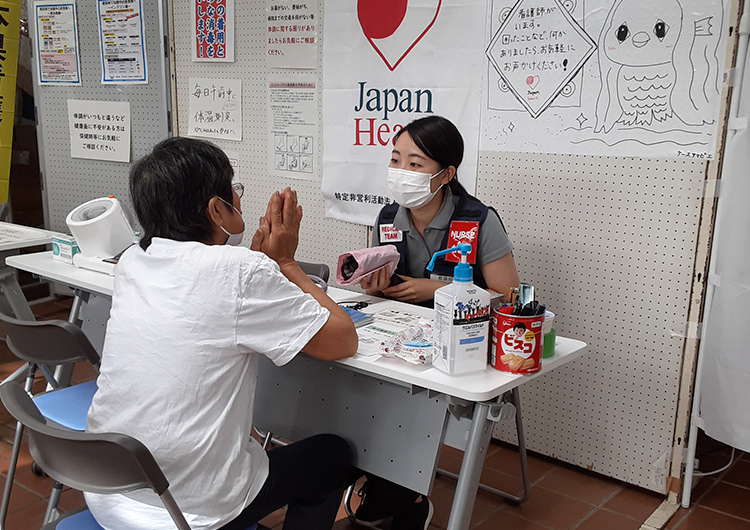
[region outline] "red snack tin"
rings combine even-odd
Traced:
[[[511,373],[525,374],[538,372],[541,368],[543,341],[542,325],[544,320],[544,314],[528,317],[515,316],[499,312],[496,308],[493,312],[491,331],[491,348],[490,363],[492,367],[498,370]]]

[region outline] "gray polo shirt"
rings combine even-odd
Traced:
[[[442,206],[430,224],[424,228],[422,236],[413,226],[407,208],[400,205],[394,219],[394,227],[404,232],[409,258],[406,268],[408,276],[419,278],[423,277],[425,268],[434,253],[442,250],[441,245],[446,232],[449,228],[451,218],[459,198],[453,195],[449,187],[445,186]],[[490,211],[479,231],[477,255],[477,266],[489,263],[511,252],[513,247],[498,218]],[[374,229],[372,246],[379,245],[379,231]]]

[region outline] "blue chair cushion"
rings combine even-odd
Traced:
[[[84,510],[72,515],[66,516],[58,521],[56,525],[54,526],[55,530],[104,530],[96,521],[89,510]],[[245,530],[257,530],[257,524],[254,524]]]
[[[104,530],[96,521],[89,510],[85,510],[66,517],[65,517],[57,522],[54,530]]]
[[[49,419],[60,425],[73,430],[84,431],[86,427],[87,413],[90,407],[93,396],[97,389],[96,381],[90,381],[37,395],[32,399],[44,417]]]

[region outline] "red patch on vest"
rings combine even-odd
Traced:
[[[479,223],[466,221],[452,221],[449,230],[449,235],[447,243],[447,248],[451,248],[461,243],[467,243],[471,245],[471,250],[467,256],[467,262],[473,265],[476,261]],[[457,251],[446,255],[445,259],[450,262],[459,263],[461,258],[461,253]]]

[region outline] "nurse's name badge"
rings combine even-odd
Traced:
[[[449,230],[449,235],[446,248],[454,247],[461,243],[467,243],[471,245],[471,250],[467,255],[467,262],[473,265],[476,261],[478,233],[479,223],[467,221],[452,221]],[[446,261],[457,263],[461,262],[461,253],[456,251],[445,256]]]
[[[398,229],[392,224],[380,224],[380,244],[386,243],[399,242],[403,241],[403,231]]]

